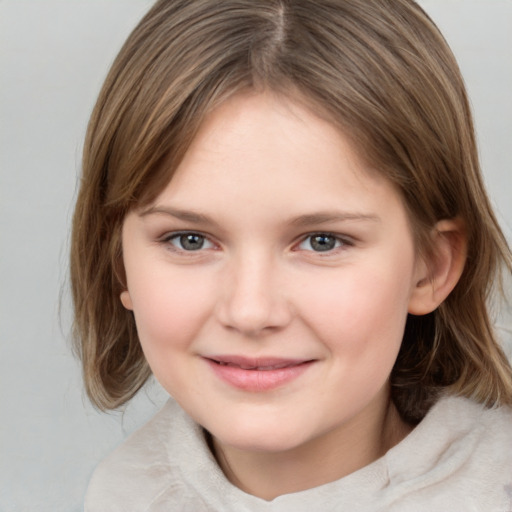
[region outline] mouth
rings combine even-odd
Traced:
[[[269,391],[289,383],[302,375],[316,361],[308,359],[294,359],[269,357],[255,358],[248,358],[243,356],[227,355],[211,356],[204,358],[216,376],[229,385],[244,391],[256,392]]]
[[[275,358],[261,358],[253,359],[240,356],[215,356],[215,357],[208,358],[221,366],[226,366],[237,367],[245,370],[270,371],[299,365],[308,362],[308,360],[287,359]]]

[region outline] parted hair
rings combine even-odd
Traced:
[[[430,315],[408,317],[401,349],[391,375],[392,396],[405,421],[418,422],[441,393],[457,393],[489,406],[512,403],[512,371],[496,339],[488,303],[512,267],[511,253],[494,215],[482,181],[469,102],[457,63],[437,27],[413,0],[158,0],[130,35],[111,67],[90,119],[84,149],[81,181],[73,221],[70,270],[74,311],[74,346],[82,362],[86,390],[93,403],[101,409],[115,409],[131,398],[152,374],[140,346],[132,312],[123,307],[118,297],[126,285],[122,262],[121,227],[128,211],[151,203],[168,183],[207,114],[233,94],[249,90],[265,90],[303,98],[349,137],[362,158],[398,188],[412,224],[418,251],[430,255],[429,235],[438,220],[458,218],[464,223],[467,240],[467,260],[461,278],[449,297]]]

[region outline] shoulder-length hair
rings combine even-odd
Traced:
[[[418,250],[429,255],[429,234],[438,220],[458,217],[464,222],[468,246],[467,261],[460,281],[444,303],[432,314],[408,318],[402,346],[391,376],[392,396],[405,420],[419,422],[440,392],[461,394],[489,406],[512,402],[512,372],[494,336],[487,305],[494,286],[501,283],[501,269],[512,270],[511,254],[494,215],[482,182],[471,115],[463,81],[452,53],[433,22],[413,0],[159,0],[130,35],[109,72],[90,120],[84,150],[82,179],[74,216],[71,255],[71,278],[75,315],[75,346],[81,358],[87,392],[93,403],[101,409],[115,408],[132,398],[151,374],[141,350],[132,313],[124,309],[118,297],[124,287],[120,230],[127,211],[150,203],[167,184],[206,115],[229,96],[245,90],[263,89],[304,98],[349,137],[363,159],[398,187],[415,233]]]

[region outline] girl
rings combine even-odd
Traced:
[[[234,511],[389,510],[512,511],[512,371],[496,341],[486,304],[494,287],[500,287],[502,270],[511,271],[511,255],[482,186],[467,96],[454,58],[432,21],[412,0],[159,0],[132,33],[112,67],[90,121],[84,154],[82,181],[74,218],[71,265],[78,351],[82,359],[87,393],[100,409],[114,409],[129,400],[153,373],[173,399],[146,425],[100,465],[92,478],[86,501],[86,511],[230,510]]]

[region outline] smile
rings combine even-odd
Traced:
[[[285,385],[299,377],[316,361],[312,360],[306,360],[271,358],[263,358],[253,359],[240,356],[213,356],[204,358],[216,376],[229,385],[244,391],[253,392],[260,392],[269,391]]]

